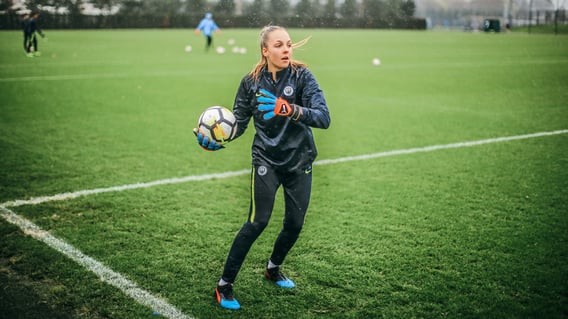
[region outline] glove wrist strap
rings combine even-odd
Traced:
[[[303,113],[302,107],[298,105],[294,104],[291,104],[293,110],[291,116],[290,114],[290,118],[294,121],[298,121],[302,117]]]

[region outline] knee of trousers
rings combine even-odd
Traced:
[[[293,234],[299,234],[301,231],[303,227],[303,221],[286,221],[283,225],[283,231]]]
[[[256,221],[254,222],[248,222],[243,225],[243,229],[245,234],[256,237],[261,234],[268,224],[268,222]]]

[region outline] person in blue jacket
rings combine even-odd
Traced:
[[[215,32],[219,33],[221,30],[213,19],[212,13],[206,13],[205,17],[199,23],[195,30],[195,34],[203,33],[206,39],[206,51],[208,51],[212,45],[213,41],[213,33]]]
[[[263,28],[260,34],[261,59],[251,72],[243,77],[237,91],[233,107],[233,112],[238,122],[236,137],[243,135],[252,117],[256,131],[252,146],[251,203],[247,219],[233,241],[222,274],[215,291],[216,298],[221,307],[231,309],[239,309],[240,305],[233,295],[233,284],[251,246],[267,226],[273,210],[276,192],[281,185],[284,190],[285,214],[282,228],[276,240],[264,274],[265,278],[283,288],[295,288],[295,283],[283,274],[280,267],[299,236],[302,229],[310,198],[312,182],[312,165],[317,155],[312,128],[328,129],[330,122],[330,115],[326,101],[317,81],[304,63],[294,60],[292,56],[293,48],[304,44],[308,39],[293,44],[286,28],[271,25]],[[209,151],[220,150],[222,146],[194,129],[199,145]]]

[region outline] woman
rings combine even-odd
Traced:
[[[285,212],[283,227],[276,241],[265,271],[265,277],[281,288],[295,288],[295,283],[281,272],[280,267],[288,253],[298,238],[303,225],[310,198],[312,181],[312,164],[317,155],[311,127],[327,129],[330,124],[330,116],[324,96],[315,78],[304,64],[292,58],[293,48],[304,44],[308,39],[293,44],[287,31],[281,27],[272,25],[263,28],[260,34],[261,59],[251,72],[243,77],[237,92],[233,109],[238,125],[237,137],[243,134],[253,117],[256,130],[252,150],[251,204],[248,218],[236,236],[230,249],[221,278],[215,291],[216,298],[221,307],[231,309],[239,309],[240,305],[233,295],[233,284],[251,246],[268,224],[273,208],[277,189],[282,186],[284,190]],[[204,136],[194,129],[199,144],[205,149],[213,151],[223,148],[217,143]]]

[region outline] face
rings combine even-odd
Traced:
[[[266,46],[262,48],[262,54],[267,60],[268,71],[273,72],[281,71],[289,66],[292,53],[292,43],[290,37],[286,31],[281,29],[278,29],[273,31],[269,34],[266,42]]]

